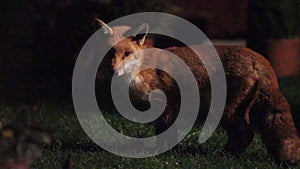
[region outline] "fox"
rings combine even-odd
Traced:
[[[214,46],[219,56],[224,68],[227,85],[227,96],[225,106],[220,125],[226,132],[228,139],[224,151],[238,156],[243,153],[252,142],[256,131],[260,134],[262,140],[271,156],[278,162],[285,162],[291,164],[297,164],[300,160],[300,140],[293,119],[290,106],[287,100],[280,91],[275,72],[268,61],[260,54],[246,47],[236,46]],[[112,72],[116,72],[118,76],[130,76],[132,80],[129,87],[130,98],[140,103],[147,103],[152,90],[161,89],[165,92],[168,102],[163,116],[157,120],[155,125],[157,134],[161,133],[171,126],[176,118],[176,112],[180,104],[180,96],[177,84],[170,75],[160,70],[154,69],[147,69],[139,72],[139,66],[145,62],[144,58],[135,56],[134,53],[151,48],[155,48],[152,42],[147,40],[149,26],[146,22],[134,27],[122,25],[111,27],[99,19],[95,19],[104,32],[108,37],[107,43],[115,44],[112,48],[109,59],[101,64],[108,66]],[[176,55],[186,63],[193,73],[196,79],[200,93],[210,93],[209,88],[210,85],[209,78],[204,65],[199,61],[199,57],[187,46],[171,46],[163,49]],[[97,76],[100,79],[106,78],[107,69],[102,69],[100,64],[99,71],[101,75]],[[128,31],[135,32],[134,35],[126,38],[125,36]],[[154,64],[157,62],[156,57],[148,57]],[[204,96],[209,100],[209,94]],[[168,66],[168,60],[165,65]],[[119,41],[121,37],[123,40]]]

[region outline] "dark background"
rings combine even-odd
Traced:
[[[0,2],[0,96],[1,102],[7,103],[46,102],[71,102],[71,82],[73,67],[78,53],[83,45],[87,40],[96,30],[92,23],[94,18],[97,17],[107,22],[127,14],[146,11],[157,11],[171,13],[182,17],[192,22],[205,32],[209,38],[236,39],[246,39],[253,28],[253,25],[249,25],[249,18],[253,12],[257,14],[257,11],[264,11],[264,8],[260,9],[256,8],[249,8],[250,1],[244,0],[232,0],[224,1],[214,0],[206,1],[202,0],[198,1],[188,0],[165,1],[161,0],[152,1],[148,0],[143,1],[137,0],[121,1],[123,0],[62,0],[58,1],[52,0],[29,0],[25,1],[17,0],[12,0],[8,1],[2,0]],[[251,34],[256,43],[261,36],[261,31],[260,34]],[[252,3],[258,3],[253,0]],[[267,33],[268,30],[262,30]]]

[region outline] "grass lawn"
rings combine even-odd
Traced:
[[[135,159],[122,157],[114,155],[102,149],[93,143],[82,130],[72,106],[61,106],[45,104],[19,106],[14,106],[3,104],[0,107],[0,115],[1,119],[6,119],[8,123],[19,127],[25,124],[37,126],[51,136],[52,144],[43,146],[43,154],[39,160],[34,163],[33,168],[42,169],[62,169],[66,160],[71,157],[75,169],[122,168],[120,169],[135,168],[204,168],[210,169],[229,168],[259,168],[268,168],[272,169],[281,168],[285,168],[281,165],[277,165],[268,154],[258,135],[255,137],[254,141],[244,154],[238,158],[222,152],[227,139],[224,131],[220,127],[208,141],[203,144],[197,143],[201,126],[196,125],[184,140],[176,148],[158,156],[141,159]],[[106,120],[116,129],[132,136],[149,136],[154,135],[154,127],[150,125],[136,125],[121,119],[113,113],[105,112]],[[288,96],[294,110],[299,111],[299,93],[300,89],[297,85],[299,81],[291,82],[288,80],[281,80],[282,91]]]
[[[227,154],[223,154],[222,150],[226,142],[226,134],[221,128],[205,143],[200,145],[198,142],[199,132],[199,127],[194,127],[185,140],[180,143],[175,149],[154,157],[142,159],[134,159],[116,156],[100,148],[90,141],[82,129],[72,108],[57,108],[60,106],[54,106],[44,105],[40,107],[34,106],[27,106],[20,108],[10,107],[2,105],[0,110],[1,116],[8,118],[10,123],[20,126],[27,123],[38,126],[49,134],[52,140],[52,145],[43,147],[43,156],[34,164],[34,168],[47,169],[58,169],[62,168],[63,164],[70,155],[74,164],[74,168],[83,169],[112,168],[210,168],[266,168],[283,168],[275,163],[268,154],[258,135],[255,137],[254,141],[247,151],[239,158]],[[132,131],[131,135],[139,135],[141,130],[141,126],[137,127],[133,124],[124,121],[120,121],[116,116],[106,113],[106,117],[115,128],[122,129],[127,128]],[[150,129],[145,129],[143,135],[154,134],[154,129],[150,127]],[[13,112],[20,111],[17,113]]]

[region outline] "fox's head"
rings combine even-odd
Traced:
[[[98,19],[95,20],[103,27],[104,33],[108,36],[108,40],[109,44],[113,46],[111,50],[112,59],[111,62],[114,71],[116,71],[119,76],[126,75],[131,75],[136,72],[138,67],[142,64],[142,60],[135,53],[145,48],[144,42],[148,32],[148,24],[144,23],[136,27],[122,26],[118,26],[110,27],[102,21]],[[126,38],[125,39],[126,35],[133,35]],[[124,40],[120,40],[124,38]]]

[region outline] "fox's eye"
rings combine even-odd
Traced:
[[[125,51],[125,54],[124,54],[126,57],[130,55],[132,53],[129,51]]]

